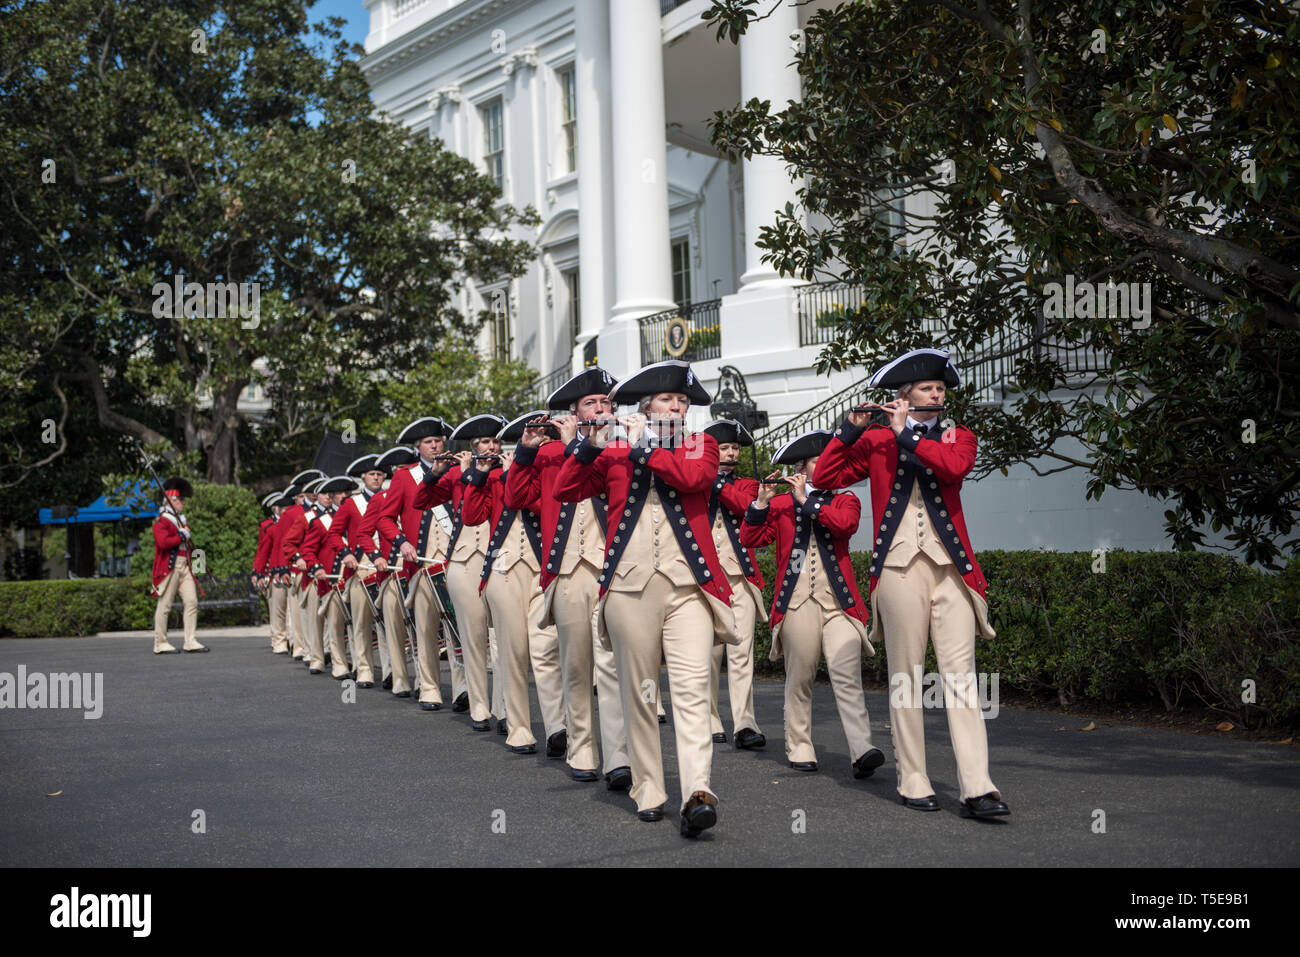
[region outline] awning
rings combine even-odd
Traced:
[[[61,525],[119,521],[125,519],[143,519],[155,517],[158,513],[158,507],[152,503],[157,494],[152,485],[145,482],[123,488],[126,495],[124,506],[109,506],[107,492],[89,505],[77,509],[76,515],[70,518],[54,518],[52,508],[40,508],[39,513],[39,524],[44,525]],[[114,497],[123,497],[121,493]]]

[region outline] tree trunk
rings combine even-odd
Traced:
[[[224,485],[237,484],[237,438],[241,422],[237,410],[238,399],[246,385],[246,381],[225,383],[220,390],[214,392],[210,423],[202,431],[207,458],[206,479],[211,483]]]

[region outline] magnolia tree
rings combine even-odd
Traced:
[[[305,3],[288,0],[205,2],[64,0],[7,4],[0,14],[0,331],[0,424],[11,452],[0,481],[10,485],[76,468],[90,435],[68,433],[74,425],[137,442],[171,458],[193,452],[203,475],[214,484],[236,482],[247,421],[237,406],[250,383],[263,386],[272,405],[258,426],[287,443],[313,432],[382,379],[426,367],[450,335],[460,341],[482,321],[455,308],[465,280],[495,281],[521,274],[533,251],[527,240],[538,217],[502,204],[496,184],[439,143],[375,114],[354,50],[339,40],[338,21],[310,27]]]
[[[1027,0],[965,4],[948,0],[875,0],[816,11],[790,45],[804,89],[800,103],[749,102],[714,116],[713,142],[731,157],[780,156],[796,179],[801,208],[778,211],[760,233],[765,262],[805,279],[839,276],[862,287],[821,358],[822,369],[873,365],[907,347],[944,343],[1011,401],[974,407],[970,390],[954,392],[950,405],[981,436],[979,475],[1024,462],[1038,470],[1085,469],[1090,497],[1110,488],[1135,488],[1168,501],[1167,528],[1179,548],[1202,543],[1206,523],[1252,559],[1269,563],[1291,549],[1300,482],[1300,207],[1295,183],[1300,175],[1300,19],[1291,3],[1133,0]],[[783,0],[717,0],[707,14],[722,42],[735,41]]]

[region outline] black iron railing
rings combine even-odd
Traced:
[[[799,287],[796,294],[801,347],[831,342],[847,313],[865,304],[863,286],[854,283],[831,281]]]
[[[640,319],[641,359],[643,365],[674,357],[667,351],[669,331],[672,320],[679,317],[685,320],[689,333],[686,343],[686,351],[676,358],[690,362],[721,357],[720,299],[713,299],[650,315]]]
[[[544,404],[548,397],[571,377],[571,367],[568,362],[551,372],[538,378],[529,387],[530,394],[536,398],[539,405]]]

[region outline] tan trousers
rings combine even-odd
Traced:
[[[168,648],[167,630],[168,616],[178,594],[182,601],[183,647],[188,650],[202,647],[196,638],[198,599],[196,582],[186,557],[178,554],[174,567],[161,586],[155,614],[154,629],[154,650],[159,651]]]
[[[296,584],[292,583],[282,588],[285,597],[286,621],[291,653],[295,660],[302,661],[307,660],[308,655],[299,613],[299,605],[297,601]]]
[[[555,627],[541,629],[535,622],[540,615],[543,599],[536,573],[522,562],[516,562],[507,572],[494,571],[489,578],[484,593],[497,640],[502,671],[493,675],[499,679],[504,677],[505,709],[509,716],[507,746],[525,746],[537,743],[531,727],[528,673],[531,664],[536,685],[538,701],[547,738],[565,729],[565,716],[562,675]]]
[[[286,653],[289,649],[289,616],[286,590],[272,583],[267,589],[268,607],[271,637],[271,648],[274,653]]]
[[[661,660],[666,659],[678,757],[682,806],[695,790],[713,794],[710,782],[713,749],[709,727],[709,686],[714,622],[705,596],[696,585],[675,587],[663,573],[654,573],[641,592],[609,592],[604,613],[618,671],[633,778],[631,793],[639,811],[659,806],[667,802],[656,707]]]
[[[295,591],[290,600],[297,602],[299,614],[299,622],[304,635],[304,642],[309,668],[323,670],[325,665],[324,658],[323,629],[321,618],[317,613],[319,599],[314,584],[309,584],[306,589],[300,588],[296,582],[293,587]]]
[[[890,675],[891,720],[899,793],[905,797],[925,797],[934,793],[926,769],[922,707],[916,707],[912,691],[915,675],[923,671],[927,640],[933,639],[938,669],[942,677],[946,713],[957,766],[962,800],[998,791],[989,776],[987,739],[983,716],[976,701],[961,701],[955,693],[953,676],[968,675],[975,681],[975,616],[966,588],[953,565],[939,566],[922,553],[904,568],[885,566],[874,593],[884,632]],[[894,693],[901,682],[904,694]]]
[[[605,774],[616,768],[630,766],[622,705],[614,654],[592,638],[591,618],[599,593],[598,574],[587,562],[580,562],[571,574],[560,576],[552,586],[555,590],[552,605],[560,656],[568,736],[567,763],[574,769],[595,770],[598,764],[593,725],[592,688],[594,672]]]
[[[412,688],[410,672],[407,662],[407,651],[408,635],[402,605],[402,595],[395,575],[389,575],[384,581],[380,590],[380,610],[382,614],[392,678],[392,693],[410,692]]]
[[[477,721],[487,720],[493,713],[503,718],[504,705],[497,711],[497,694],[489,700],[487,675],[489,659],[493,660],[494,685],[501,687],[500,661],[489,644],[488,606],[478,591],[483,559],[482,554],[474,553],[468,562],[455,561],[448,563],[446,572],[448,589],[456,614],[463,651],[465,680],[469,698],[471,719]]]
[[[812,691],[820,657],[824,654],[851,761],[855,760],[872,747],[869,721],[862,681],[862,643],[860,634],[842,610],[824,610],[816,601],[807,600],[783,619],[780,632],[786,674],[784,708],[785,751],[789,762],[808,762],[816,760],[812,737]]]
[[[711,697],[711,731],[716,734],[724,731],[718,708],[720,678],[722,661],[726,658],[730,709],[733,722],[732,733],[742,729],[761,731],[754,716],[753,697],[754,648],[754,628],[759,612],[743,577],[728,575],[734,598],[733,607],[740,643],[733,645],[714,645],[712,650]]]
[[[319,615],[323,637],[323,646],[328,647],[331,658],[331,672],[334,677],[341,678],[350,672],[347,658],[346,637],[346,622],[343,610],[341,597],[337,591],[331,590],[325,597],[313,596],[312,601],[316,603],[319,610],[320,603],[325,603],[325,612]]]
[[[441,671],[438,640],[442,633],[443,619],[430,582],[425,574],[421,573],[412,580],[411,587],[415,589],[412,610],[418,632],[418,652],[417,675],[420,701],[442,703],[440,684]],[[453,699],[466,689],[464,665],[455,658],[453,646],[448,642],[448,660],[452,683],[452,695]]]
[[[352,629],[349,643],[352,664],[356,672],[357,683],[374,683],[374,666],[371,635],[374,629],[374,616],[360,576],[354,575],[348,580],[347,595],[352,615]],[[386,652],[386,647],[380,650]]]

